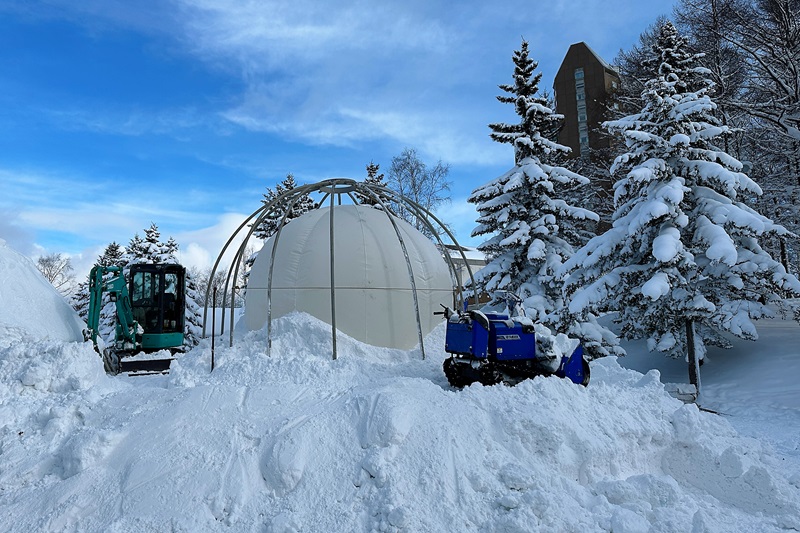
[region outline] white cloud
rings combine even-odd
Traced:
[[[197,56],[228,68],[238,68],[247,86],[244,95],[221,116],[245,128],[275,133],[309,143],[349,146],[368,140],[386,139],[400,145],[412,146],[455,164],[495,164],[504,160],[487,139],[487,124],[508,116],[494,98],[497,84],[510,81],[512,70],[511,55],[523,35],[532,42],[532,51],[545,75],[539,89],[550,91],[555,71],[571,43],[585,40],[611,60],[621,46],[620,34],[629,33],[632,43],[650,16],[659,7],[644,8],[638,0],[554,2],[531,9],[529,2],[515,1],[489,9],[479,2],[469,1],[454,4],[337,2],[335,7],[310,1],[241,2],[237,0],[183,0],[187,15],[183,39]],[[671,6],[666,4],[660,10],[668,11]]]
[[[216,224],[196,230],[175,233],[174,238],[180,245],[178,259],[185,267],[196,267],[203,270],[212,266],[228,241],[248,216],[240,213],[225,213],[216,218]],[[236,252],[247,232],[246,226],[230,244],[220,263],[219,268],[227,270],[231,265]],[[251,239],[249,244],[257,249],[262,245],[257,239]]]
[[[35,233],[19,221],[18,217],[18,213],[14,210],[0,208],[0,239],[4,240],[9,247],[24,255],[30,255],[35,252],[34,239]]]
[[[245,217],[241,215],[216,215],[205,212],[204,207],[217,201],[208,191],[185,191],[177,208],[174,195],[163,190],[170,188],[168,184],[145,187],[126,184],[124,201],[120,201],[120,190],[114,182],[101,183],[78,176],[59,175],[42,172],[0,169],[5,194],[0,197],[0,236],[21,253],[31,256],[54,252],[70,255],[77,275],[84,276],[107,245],[113,241],[125,246],[135,233],[141,235],[153,223],[157,224],[164,240],[172,236],[187,249],[187,257],[200,266],[207,266],[209,255],[214,257],[224,242],[223,235],[232,231]],[[194,232],[188,232],[186,228],[200,227],[212,220],[216,221],[216,225]],[[79,250],[70,249],[69,243],[78,240],[84,243]],[[54,249],[51,240],[60,242],[59,249]]]
[[[219,130],[223,127],[218,117],[190,107],[161,110],[155,110],[133,107],[126,109],[117,103],[113,108],[71,109],[46,109],[41,111],[59,127],[69,131],[88,131],[103,134],[134,136],[153,135],[168,135],[178,136],[194,130],[203,128]]]

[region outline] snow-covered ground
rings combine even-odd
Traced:
[[[760,340],[753,342],[731,339],[735,346],[732,350],[710,348],[705,363],[701,368],[702,407],[717,411],[737,429],[740,434],[755,437],[771,445],[786,460],[794,463],[794,472],[800,472],[800,325],[791,320],[764,319],[757,322]],[[630,355],[620,360],[622,366],[642,372],[658,368],[663,382],[686,383],[688,376],[687,363],[682,360],[665,358],[659,354],[647,352],[644,341],[624,345]]]
[[[800,368],[799,327],[792,322],[772,321],[761,324],[762,339],[756,343],[738,343],[732,352],[713,352],[703,370],[703,405],[725,414],[710,414],[668,396],[661,381],[684,381],[684,364],[645,355],[632,343],[626,360],[608,358],[592,362],[592,381],[587,389],[557,378],[536,378],[512,388],[474,386],[458,392],[449,387],[441,370],[444,329],[438,326],[426,339],[426,353],[375,348],[340,335],[338,360],[331,360],[329,327],[306,314],[293,314],[275,321],[271,356],[262,331],[237,338],[233,347],[216,343],[216,369],[211,374],[209,342],[181,357],[168,376],[108,377],[90,344],[40,336],[9,325],[14,308],[0,308],[0,531],[52,531],[127,532],[158,531],[348,532],[352,531],[671,532],[800,531],[800,409],[796,383]],[[26,303],[44,323],[60,315],[33,297]],[[662,371],[641,372],[621,367],[620,363],[647,371],[654,361]],[[5,276],[0,291],[19,280]]]

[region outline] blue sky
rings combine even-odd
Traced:
[[[490,141],[488,123],[516,119],[511,108],[496,101],[497,84],[511,82],[511,54],[525,37],[543,75],[541,87],[550,91],[555,73],[570,44],[583,40],[610,62],[621,48],[629,48],[658,15],[671,13],[673,1],[609,0],[462,2],[267,1],[225,0],[68,0],[26,1],[0,0],[0,237],[26,256],[57,251],[71,255],[77,272],[83,274],[111,240],[124,244],[154,222],[181,245],[181,260],[188,265],[207,266],[243,217],[257,209],[263,192],[291,172],[301,184],[333,177],[364,178],[366,164],[372,160],[387,171],[392,157],[412,146],[429,166],[440,160],[450,165],[453,202],[438,213],[455,227],[461,243],[478,244],[468,237],[477,215],[465,199],[473,188],[501,174],[513,164],[512,148]]]

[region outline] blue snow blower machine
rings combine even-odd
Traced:
[[[443,362],[444,372],[451,386],[462,388],[477,382],[487,386],[502,383],[512,386],[526,379],[538,376],[555,376],[569,379],[577,384],[587,386],[590,378],[590,369],[583,356],[583,347],[578,343],[568,356],[556,348],[553,336],[537,335],[532,321],[526,317],[511,319],[508,314],[486,313],[476,310],[457,312],[445,307],[443,314],[447,321],[445,351],[452,355]]]

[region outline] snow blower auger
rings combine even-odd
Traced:
[[[566,336],[553,337],[545,327],[537,326],[527,317],[516,317],[512,319],[506,314],[485,313],[475,310],[458,313],[445,307],[444,315],[447,320],[445,350],[452,355],[442,363],[444,372],[451,386],[461,389],[477,381],[487,386],[502,383],[512,386],[526,379],[538,376],[556,376],[569,379],[577,384],[587,386],[590,378],[589,364],[583,359],[583,347],[577,341],[565,342]]]

